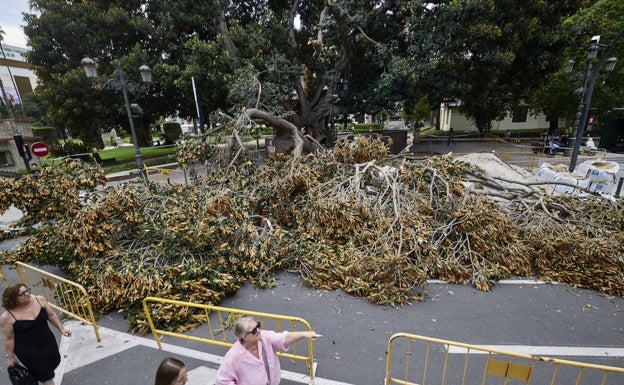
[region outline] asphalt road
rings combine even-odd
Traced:
[[[505,161],[535,173],[544,162],[555,165],[562,164],[568,167],[570,159],[560,154],[553,156],[533,153],[530,142],[524,142],[516,143],[516,141],[506,142],[499,140],[485,140],[463,139],[459,137],[449,146],[444,138],[424,140],[413,144],[413,139],[410,132],[408,136],[409,151],[416,157],[426,157],[435,154],[445,154],[451,152],[455,155],[459,155],[478,152],[491,152],[496,153]],[[187,183],[189,178],[184,171],[173,166],[169,165],[170,169],[160,168],[153,168],[149,176],[152,181],[167,183]],[[611,194],[615,195],[617,188],[618,181],[624,180],[624,154],[598,152],[595,156],[590,156],[579,154],[577,161],[577,165],[587,160],[604,160],[617,162],[620,166]],[[108,186],[126,182],[137,175],[136,173],[123,172],[113,175],[108,175],[109,181]],[[259,146],[263,147],[264,143],[262,141]],[[624,190],[619,194],[624,196]],[[203,171],[200,166],[199,172]]]
[[[295,274],[284,272],[278,276],[278,284],[275,288],[262,290],[246,285],[234,296],[225,300],[222,306],[302,317],[310,323],[313,329],[324,336],[314,344],[317,364],[317,384],[337,385],[350,384],[382,384],[385,371],[387,342],[393,333],[403,332],[481,345],[507,346],[504,350],[523,351],[553,357],[598,364],[624,367],[624,344],[623,299],[563,285],[517,280],[499,283],[488,293],[466,286],[433,281],[426,286],[426,300],[397,307],[376,305],[362,299],[352,297],[340,291],[315,290],[302,283]],[[60,341],[63,361],[57,373],[57,384],[103,384],[152,383],[157,364],[166,356],[174,356],[184,361],[194,376],[188,385],[212,384],[210,380],[225,349],[166,337],[164,350],[158,350],[150,336],[134,336],[127,334],[128,328],[123,312],[113,312],[98,320],[103,340],[97,343],[91,329],[67,320],[75,335]],[[296,375],[305,373],[304,365],[282,360],[282,368],[289,379],[282,381],[284,385],[303,383]],[[8,383],[5,370],[0,367],[0,383]],[[193,334],[206,336],[208,332],[199,328]]]

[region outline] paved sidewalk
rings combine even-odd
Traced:
[[[140,383],[153,383],[156,369],[161,360],[169,356],[174,356],[187,364],[189,380],[186,385],[203,385],[214,384],[218,367],[222,359],[221,355],[209,353],[206,351],[226,351],[206,345],[196,344],[195,348],[180,346],[180,340],[169,338],[170,343],[163,343],[161,351],[151,335],[143,337],[121,332],[105,327],[98,328],[102,340],[97,343],[92,327],[73,321],[65,321],[65,327],[73,332],[72,337],[61,337],[60,350],[62,358],[55,380],[56,385],[69,384],[103,384],[102,368],[108,367],[117,369],[109,372],[108,382],[114,384],[133,384],[140,377],[144,379]],[[307,375],[289,370],[283,370],[281,383],[285,385],[296,384],[309,384],[310,380]],[[320,385],[349,385],[349,384],[316,377],[315,384]],[[132,362],[135,370],[117,370],[125,362]],[[286,360],[282,360],[282,366],[289,366]],[[144,368],[145,372],[141,373],[139,368]]]

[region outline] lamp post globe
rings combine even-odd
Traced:
[[[116,61],[116,67],[114,75],[103,84],[102,88],[109,89],[122,92],[134,147],[137,167],[143,177],[145,176],[143,158],[141,153],[137,135],[134,123],[133,115],[128,93],[132,93],[147,90],[152,81],[151,70],[147,65],[142,65],[139,69],[144,86],[128,78],[126,72],[122,69],[120,61]],[[87,78],[93,82],[97,80],[97,73],[96,62],[88,57],[84,57],[81,62],[86,74]]]
[[[82,59],[81,63],[85,71],[86,75],[89,80],[93,80],[97,78],[97,70],[95,64],[95,63],[91,58],[87,57],[86,57]]]

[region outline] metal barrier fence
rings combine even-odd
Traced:
[[[162,348],[160,335],[225,347],[231,347],[237,340],[233,333],[233,327],[237,319],[242,316],[255,316],[261,323],[263,329],[269,329],[277,332],[288,331],[312,331],[308,322],[303,318],[229,308],[151,297],[146,297],[143,301],[143,308],[152,333],[159,347]],[[208,337],[200,337],[156,328],[153,321],[150,304],[159,304],[167,307],[170,312],[174,306],[177,310],[187,312],[192,309],[200,311],[207,321]],[[307,349],[297,349],[297,343],[291,346],[292,353],[281,351],[277,352],[279,356],[293,360],[306,362],[310,381],[313,381],[316,368],[313,355],[313,344],[311,340],[306,343]],[[196,329],[197,333],[202,331]],[[302,352],[299,350],[308,350]]]
[[[624,368],[591,364],[491,349],[486,347],[403,333],[397,333],[390,338],[387,349],[385,385],[398,384],[402,385],[449,384],[515,384],[522,383],[527,385],[531,383],[556,385],[561,384],[574,384],[579,385],[592,384],[612,385],[624,383]],[[404,354],[395,354],[398,349]]]
[[[151,166],[149,167],[144,163],[144,169],[146,178],[154,182],[165,182],[171,183],[172,179],[179,182],[180,178],[183,177],[185,185],[188,185],[188,175],[185,169],[170,168],[166,167]]]
[[[541,167],[543,163],[557,164],[561,164],[568,165],[570,161],[570,156],[558,156],[560,155],[551,156],[544,154],[540,153],[538,154],[532,154],[529,161],[528,170],[535,171]]]
[[[8,281],[5,276],[2,268],[0,268],[0,279],[4,284],[4,285],[8,287],[9,285]]]
[[[20,282],[29,287],[32,294],[45,296],[52,308],[70,317],[90,325],[93,327],[97,342],[101,340],[89,297],[84,287],[76,283],[40,269],[21,262],[16,262],[15,266]]]
[[[544,162],[553,163],[558,163],[568,165],[570,164],[570,156],[562,155],[548,155],[544,152],[533,152],[528,167],[529,171],[533,171],[539,168]],[[598,160],[606,158],[607,151],[602,148],[598,149],[594,150],[593,149],[591,153],[581,152],[580,155],[592,159]],[[588,158],[583,158],[584,161]]]

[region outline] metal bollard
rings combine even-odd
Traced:
[[[616,191],[615,196],[618,197],[620,196],[620,193],[622,186],[624,182],[624,177],[620,177]]]

